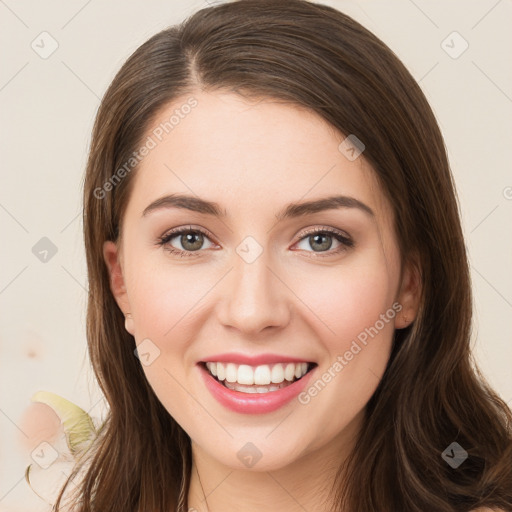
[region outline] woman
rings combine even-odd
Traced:
[[[90,286],[87,331],[92,365],[110,407],[109,416],[75,468],[84,475],[62,490],[74,495],[76,511],[223,511],[237,510],[380,511],[455,511],[512,509],[512,413],[474,368],[470,354],[471,296],[468,266],[452,177],[440,131],[426,99],[410,74],[386,45],[349,17],[329,7],[298,0],[244,0],[201,10],[182,24],[157,34],[139,48],[122,67],[104,97],[94,127],[84,189],[84,228]]]

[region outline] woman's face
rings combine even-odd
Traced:
[[[414,279],[405,266],[403,278],[391,207],[359,150],[342,136],[314,113],[269,99],[249,102],[234,93],[196,93],[192,108],[185,108],[186,96],[161,111],[143,139],[149,150],[139,165],[122,224],[122,242],[105,244],[105,258],[111,273],[113,292],[124,314],[130,313],[125,327],[135,337],[143,370],[160,401],[191,438],[195,451],[230,468],[279,469],[319,450],[344,446],[361,426],[364,408],[380,381],[389,358],[394,329],[413,319],[415,311],[412,303]]]

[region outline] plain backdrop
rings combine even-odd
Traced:
[[[93,120],[103,93],[126,58],[154,33],[209,5],[203,0],[191,1],[51,0],[43,2],[23,0],[0,0],[0,38],[2,61],[0,72],[1,152],[0,220],[1,232],[0,298],[0,512],[36,511],[41,504],[24,483],[24,469],[32,460],[18,445],[20,417],[35,391],[49,390],[70,399],[99,419],[106,412],[88,364],[84,332],[87,280],[82,239],[81,206],[82,179]],[[324,1],[355,18],[387,43],[418,80],[434,110],[444,136],[460,200],[461,213],[472,270],[475,309],[473,346],[480,368],[501,396],[512,405],[512,232],[512,69],[510,63],[512,4],[509,0],[450,1],[404,0],[332,1]],[[50,251],[42,262],[39,248]]]

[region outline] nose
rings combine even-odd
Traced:
[[[278,329],[285,327],[290,321],[291,304],[290,299],[290,291],[284,283],[284,276],[280,276],[279,272],[269,266],[270,262],[266,250],[254,261],[249,263],[235,253],[233,268],[224,281],[223,299],[220,303],[218,317],[222,325],[235,329],[247,335],[255,336],[265,329],[272,327]]]

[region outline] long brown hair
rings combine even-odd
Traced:
[[[120,224],[137,168],[116,174],[140,145],[156,114],[172,101],[200,90],[226,90],[247,96],[274,98],[311,109],[343,134],[355,134],[365,145],[364,157],[371,165],[393,208],[403,262],[418,253],[423,292],[418,316],[409,328],[396,331],[389,363],[378,388],[367,405],[365,425],[352,454],[333,485],[333,511],[373,512],[422,511],[465,511],[484,505],[512,509],[512,412],[481,376],[470,353],[472,301],[468,264],[454,185],[441,133],[426,98],[409,72],[386,45],[353,19],[330,7],[301,0],[241,0],[202,9],[181,24],[158,33],[137,49],[121,68],[103,98],[94,127],[84,186],[84,231],[90,291],[87,318],[87,335],[91,362],[110,409],[96,440],[77,466],[87,468],[76,492],[78,512],[161,512],[186,510],[191,464],[190,439],[159,402],[134,355],[135,341],[124,329],[124,318],[112,295],[102,250],[105,240],[119,240]],[[469,457],[457,469],[450,466],[441,455],[454,441],[466,450]],[[350,480],[340,478],[347,467]]]

